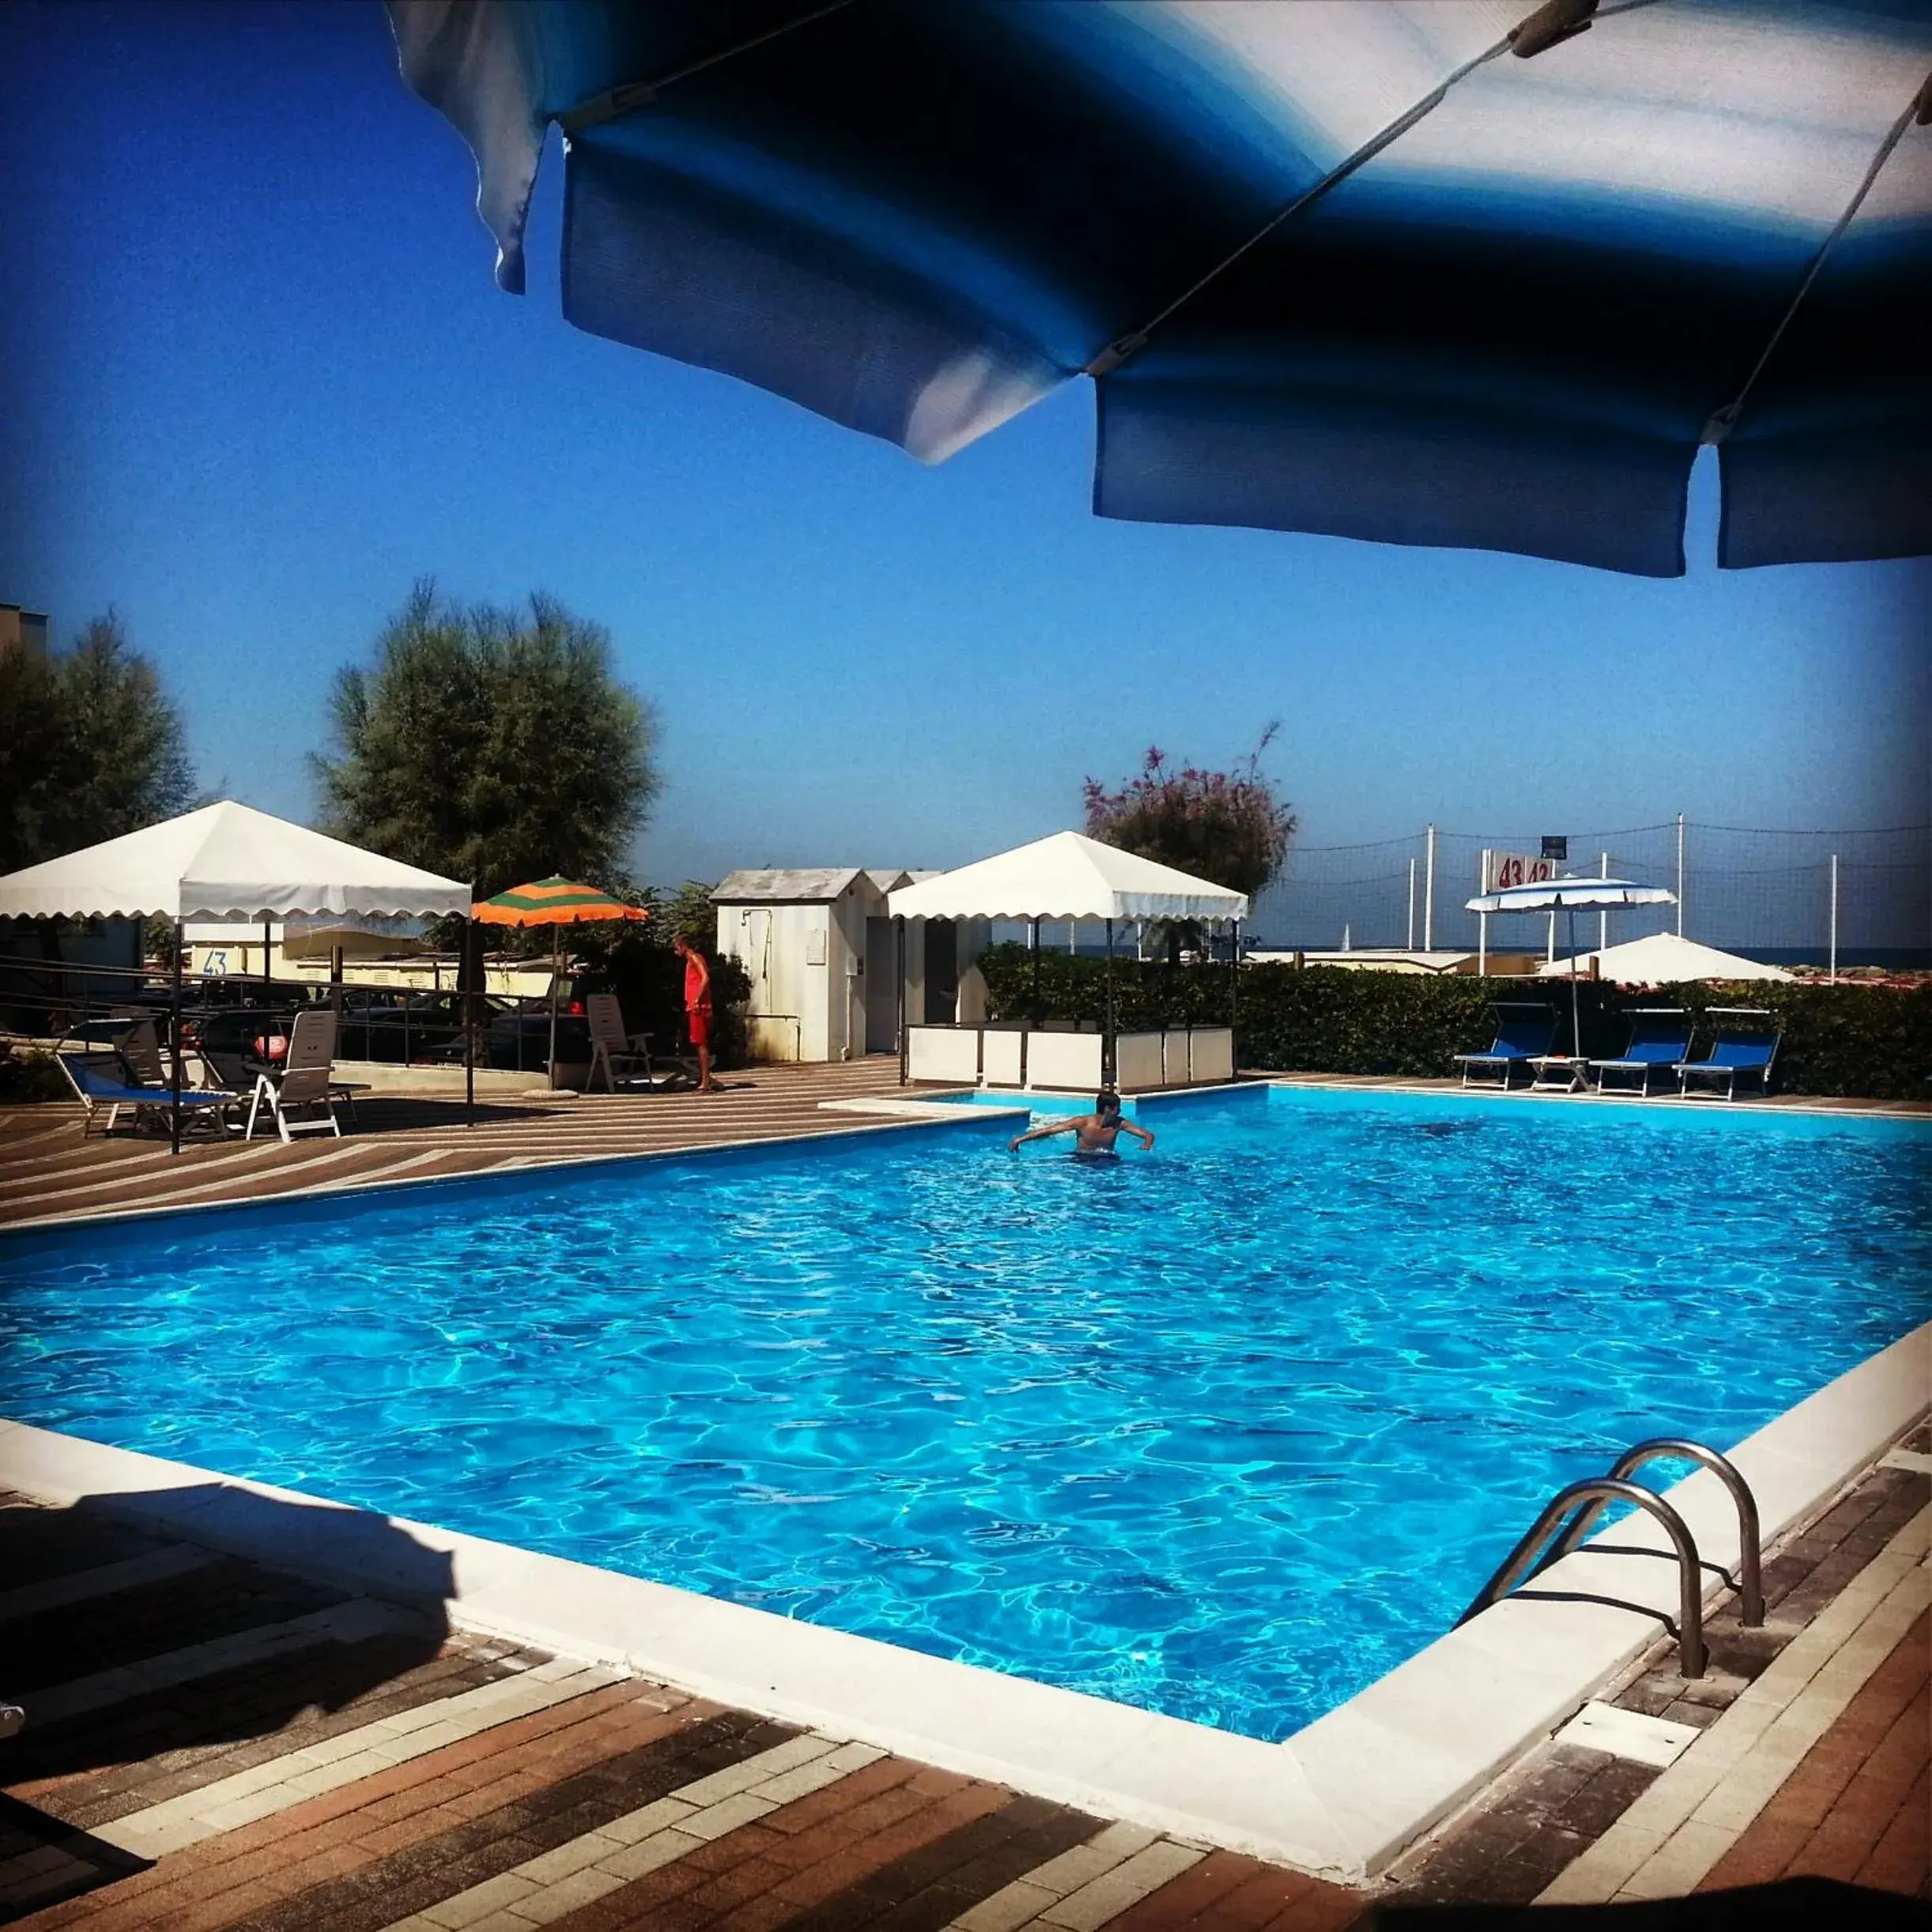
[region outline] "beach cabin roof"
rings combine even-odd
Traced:
[[[730,873],[710,895],[714,904],[754,904],[827,903],[838,900],[866,874],[858,867],[738,870]]]
[[[1225,921],[1247,917],[1247,896],[1069,831],[892,891],[889,901],[892,915],[913,918]]]
[[[100,917],[121,915],[256,920],[303,914],[468,915],[470,886],[375,854],[232,801],[225,801],[0,877],[0,915]]]

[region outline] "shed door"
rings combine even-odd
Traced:
[[[925,1024],[951,1024],[957,1020],[958,984],[957,927],[952,920],[929,919],[925,925]]]
[[[889,916],[866,919],[864,964],[865,1050],[870,1054],[896,1051],[898,986],[896,953],[893,926]]]

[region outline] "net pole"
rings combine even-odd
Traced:
[[[1829,952],[1828,983],[1835,985],[1838,979],[1839,857],[1835,851],[1830,856],[1829,917]]]
[[[1424,918],[1424,950],[1434,950],[1433,915],[1434,912],[1436,856],[1437,827],[1432,822],[1426,828],[1426,871]]]
[[[1608,949],[1608,913],[1606,910],[1599,913],[1598,953]],[[1600,854],[1600,877],[1606,880],[1610,877],[1609,855],[1606,852]]]
[[[1478,977],[1487,977],[1487,937],[1489,915],[1485,912],[1478,913]],[[1485,894],[1491,889],[1491,851],[1485,847],[1481,854],[1479,877],[1481,892]]]
[[[1677,816],[1676,887],[1677,892],[1676,935],[1681,938],[1685,935],[1685,816],[1681,813]]]

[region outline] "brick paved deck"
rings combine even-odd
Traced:
[[[78,1104],[0,1108],[0,1225],[43,1220],[79,1220],[136,1209],[202,1205],[325,1187],[333,1189],[525,1167],[562,1160],[671,1151],[731,1142],[774,1141],[851,1130],[867,1123],[854,1115],[821,1111],[820,1101],[898,1091],[896,1059],[876,1055],[851,1064],[767,1066],[725,1076],[726,1090],[713,1096],[681,1093],[581,1096],[478,1104],[476,1125],[466,1126],[461,1100],[368,1096],[357,1104],[356,1130],[342,1137],[306,1134],[286,1148],[277,1139],[195,1141],[173,1156],[163,1139],[126,1133],[85,1138]]]
[[[1932,1481],[1922,1448],[1878,1469],[1767,1562],[1771,1618],[1762,1632],[1714,1617],[1710,1674],[1686,1684],[1662,1643],[1609,1699],[1621,1709],[1685,1721],[1696,1741],[1667,1768],[1560,1741],[1545,1746],[1371,1893],[1108,1821],[611,1671],[450,1628],[439,1607],[380,1603],[140,1531],[102,1504],[60,1511],[0,1494],[0,1689],[27,1707],[27,1727],[0,1746],[0,1922],[94,1932],[523,1932],[547,1924],[572,1932],[826,1932],[867,1926],[902,1932],[1344,1932],[1429,1903],[1655,1896],[1809,1872],[1927,1897],[1927,1541],[1932,1538]],[[1742,1724],[1757,1749],[1726,1749],[1726,1726]]]

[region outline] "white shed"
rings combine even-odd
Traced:
[[[741,870],[731,873],[713,892],[719,955],[738,960],[751,980],[749,1017],[751,1051],[759,1058],[778,1061],[839,1061],[898,1051],[899,989],[895,934],[886,903],[889,892],[933,874],[897,868],[844,867]],[[906,932],[907,1017],[910,1023],[946,1024],[984,1018],[984,988],[974,964],[990,940],[989,921],[934,921]]]

